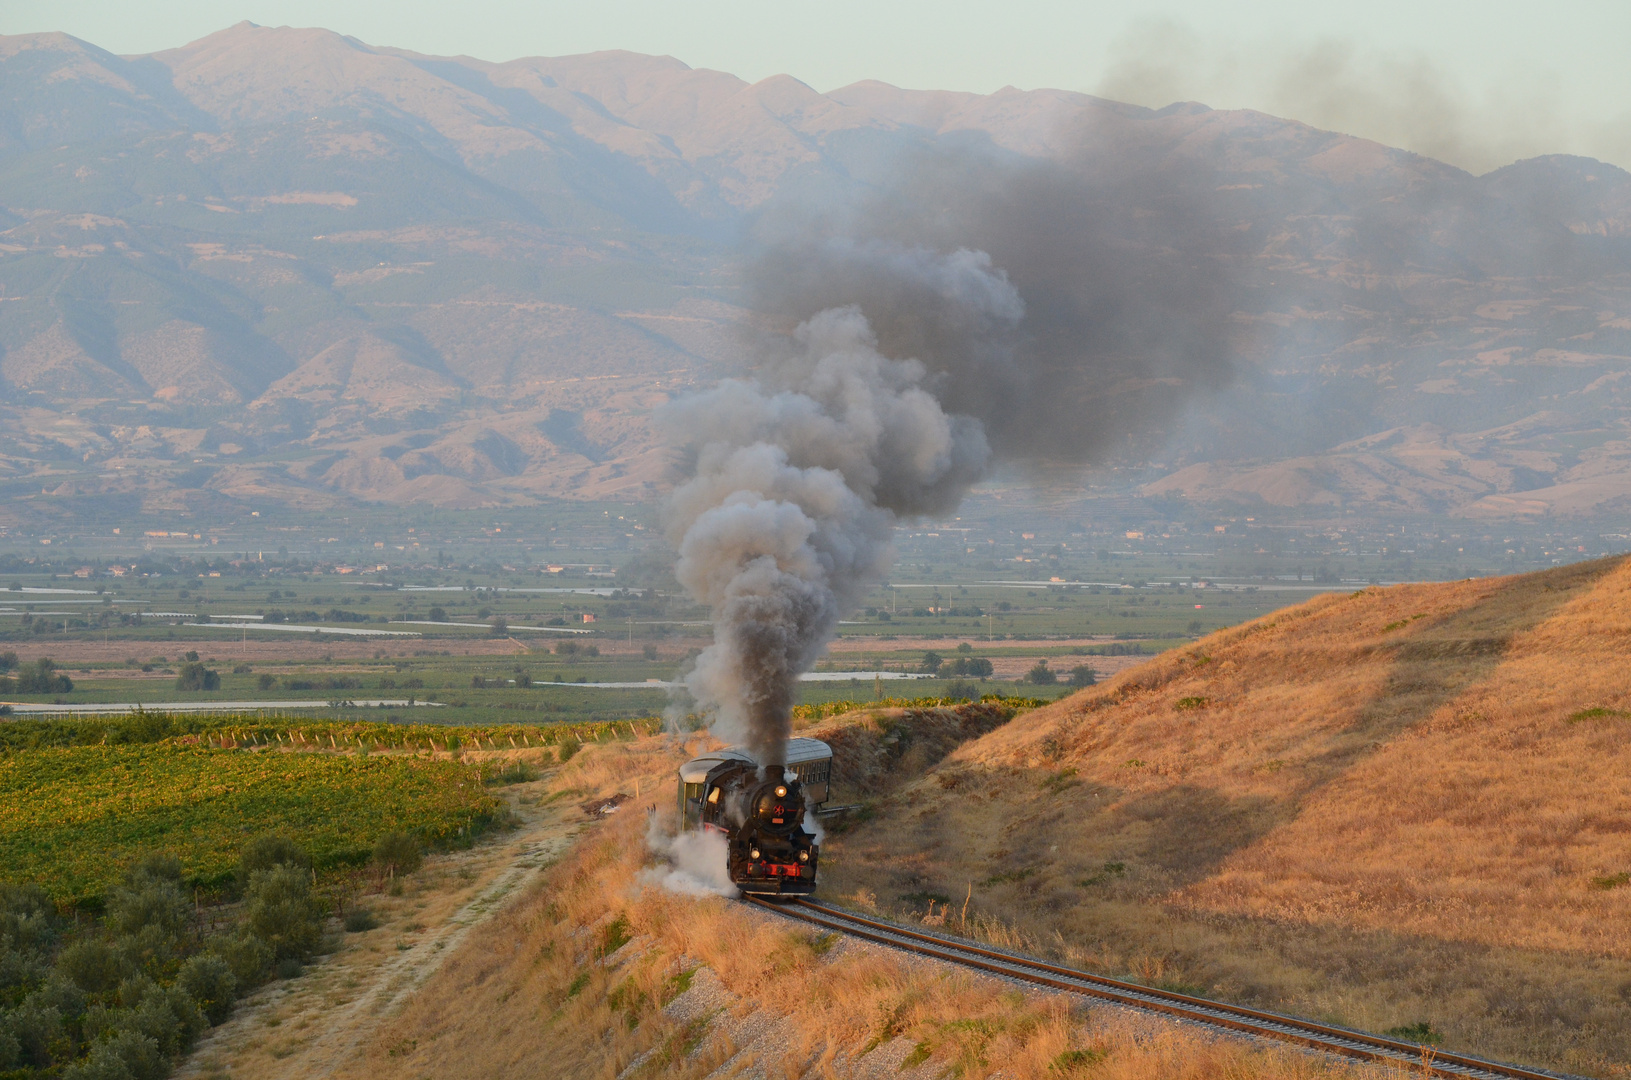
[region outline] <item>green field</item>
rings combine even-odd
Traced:
[[[479,832],[492,820],[498,805],[477,780],[476,769],[456,762],[380,756],[360,757],[312,753],[256,753],[169,744],[53,748],[8,753],[0,759],[0,878],[43,885],[60,903],[95,900],[118,879],[129,859],[145,851],[164,851],[178,856],[189,881],[208,887],[227,880],[244,843],[259,832],[276,831],[292,836],[311,853],[318,868],[365,861],[377,836],[392,830],[412,831],[431,844],[449,844]]]

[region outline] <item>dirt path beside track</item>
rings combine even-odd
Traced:
[[[241,1002],[229,1021],[208,1032],[175,1074],[181,1080],[266,1080],[330,1076],[371,1040],[379,1024],[392,1017],[474,930],[503,908],[569,845],[584,821],[576,806],[544,803],[545,783],[538,781],[505,790],[520,826],[463,852],[434,857],[404,884],[401,896],[365,895],[358,900],[379,918],[379,927],[360,933],[339,933],[339,950],[314,962],[300,978],[269,983]]]

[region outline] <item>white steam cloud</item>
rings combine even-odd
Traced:
[[[697,896],[716,895],[733,898],[739,894],[728,873],[728,846],[724,834],[709,830],[687,831],[676,836],[665,833],[653,814],[647,837],[647,847],[660,861],[661,865],[643,870],[639,876],[641,882],[684,895]]]

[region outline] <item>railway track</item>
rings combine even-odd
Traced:
[[[1027,957],[861,917],[807,900],[775,903],[748,896],[749,901],[769,911],[841,933],[994,974],[1164,1014],[1234,1032],[1273,1039],[1352,1058],[1410,1067],[1435,1076],[1495,1080],[1514,1078],[1521,1080],[1573,1080],[1564,1074],[1492,1061],[1301,1018],[1166,991],[1053,965]]]

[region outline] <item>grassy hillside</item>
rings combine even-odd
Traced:
[[[829,844],[824,889],[866,906],[922,910],[930,899],[971,900],[971,916],[1000,917],[1008,933],[1079,963],[1377,1028],[1429,1028],[1452,1045],[1598,1075],[1631,1076],[1631,702],[1631,561],[1619,557],[1518,577],[1379,589],[1321,597],[1178,649],[965,745],[928,774],[873,807],[877,817]]]
[[[644,813],[623,812],[588,827],[581,840],[492,922],[454,951],[398,1013],[383,1011],[331,1075],[374,1078],[432,1076],[694,1078],[735,1076],[1039,1078],[1102,1077],[1117,1080],[1188,1080],[1224,1076],[1247,1080],[1382,1080],[1403,1075],[1212,1034],[1055,994],[1017,991],[1011,984],[937,966],[768,917],[719,898],[682,895],[657,886],[648,845],[653,826]],[[883,795],[915,777],[963,740],[1001,725],[1011,713],[994,705],[885,708],[814,721],[805,731],[833,742],[847,796]],[[644,790],[664,822],[675,764],[709,743],[700,733],[683,745],[667,736],[589,746],[545,779],[556,794]],[[249,1041],[206,1049],[191,1076],[231,1074],[244,1080],[289,1076],[288,1047],[260,1053],[265,1028],[258,1024]],[[299,1028],[290,1041],[312,1042],[329,1035]]]

